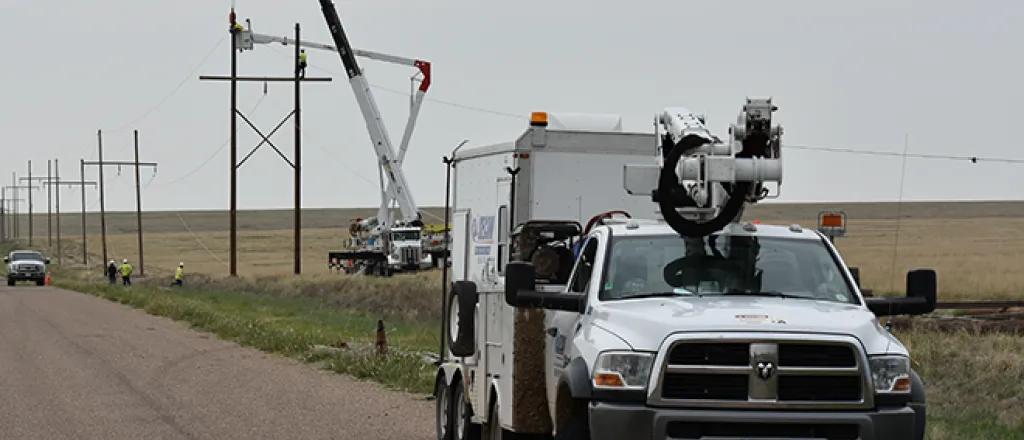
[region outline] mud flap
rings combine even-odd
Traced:
[[[513,353],[513,371],[512,422],[517,433],[536,434],[549,434],[553,431],[545,385],[547,380],[546,351],[546,335],[544,325],[545,311],[541,309],[520,309],[515,309]]]

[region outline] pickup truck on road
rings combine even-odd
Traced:
[[[3,259],[7,266],[7,286],[13,286],[19,281],[33,281],[39,286],[45,285],[47,269],[46,266],[51,263],[49,258],[44,258],[42,254],[38,251],[30,250],[15,250]]]

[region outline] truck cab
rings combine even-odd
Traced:
[[[851,272],[829,240],[818,232],[795,226],[735,224],[712,236],[684,241],[664,222],[629,220],[596,228],[584,241],[568,285],[558,294],[535,290],[535,271],[530,263],[512,262],[507,269],[505,301],[513,307],[546,309],[545,385],[549,415],[565,438],[758,438],[913,439],[920,414],[910,403],[923,403],[923,385],[911,366],[908,350],[877,321],[879,314],[929,312],[936,302],[935,272],[924,270],[912,271],[907,278],[909,299],[865,301]]]
[[[45,285],[47,270],[46,266],[50,264],[50,258],[44,258],[40,251],[30,250],[16,250],[11,252],[3,259],[7,267],[7,286],[13,286],[20,281],[29,281],[34,282],[39,286]]]
[[[432,264],[430,255],[424,252],[423,245],[422,228],[409,226],[400,226],[391,228],[390,233],[390,241],[391,251],[388,255],[388,265],[395,271],[415,271],[430,268]]]

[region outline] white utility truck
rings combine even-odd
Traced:
[[[930,313],[936,306],[936,274],[923,268],[908,273],[906,298],[864,298],[855,268],[849,268],[831,243],[820,232],[795,225],[771,226],[741,220],[744,207],[768,197],[766,183],[781,183],[781,127],[771,125],[775,107],[769,99],[749,99],[725,142],[708,131],[702,118],[682,108],[669,108],[655,119],[655,133],[623,133],[617,117],[533,113],[530,126],[515,142],[460,151],[454,156],[451,284],[446,299],[443,348],[436,380],[438,440],[522,438],[571,439],[923,439],[925,414],[923,382],[911,368],[908,350],[879,323],[878,316]]]

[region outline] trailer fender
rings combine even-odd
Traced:
[[[570,392],[571,397],[575,399],[582,399],[584,400],[592,398],[592,387],[589,369],[582,357],[577,357],[570,362],[563,372],[559,380],[559,387],[566,386]]]
[[[438,371],[437,376],[438,380],[443,379],[448,386],[450,386],[455,382],[456,378],[462,375],[460,366],[455,363],[447,362],[440,365]]]

